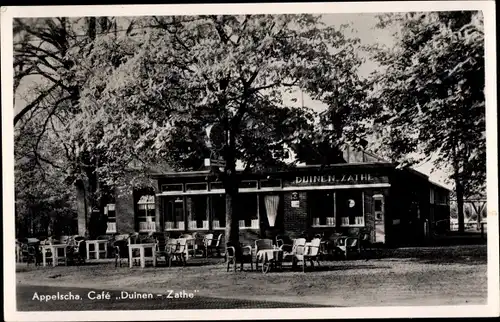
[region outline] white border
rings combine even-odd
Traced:
[[[496,69],[495,26],[495,3],[491,1],[462,1],[415,2],[323,3],[210,4],[198,5],[169,5],[87,6],[13,7],[1,7],[1,36],[2,92],[3,193],[4,247],[4,294],[15,294],[15,262],[13,248],[14,228],[13,149],[13,110],[12,106],[13,78],[7,76],[12,74],[12,18],[17,17],[90,16],[126,16],[155,15],[218,14],[265,13],[269,14],[288,13],[340,13],[426,11],[483,10],[486,38],[485,48],[486,92],[487,159],[488,239],[488,304],[472,306],[398,307],[294,309],[229,310],[117,311],[69,312],[16,312],[14,296],[5,296],[4,319],[10,321],[51,321],[112,320],[116,321],[153,319],[158,320],[191,319],[221,320],[242,319],[276,319],[319,318],[428,317],[466,317],[495,316],[499,315],[498,208],[498,197],[496,99],[495,73]]]

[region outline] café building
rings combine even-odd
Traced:
[[[396,246],[424,243],[437,230],[439,223],[447,222],[449,215],[449,190],[430,181],[428,176],[411,169],[400,169],[393,164],[366,152],[351,150],[343,153],[346,162],[327,166],[313,165],[300,166],[284,171],[271,171],[259,173],[239,173],[239,193],[234,206],[234,216],[238,222],[241,242],[250,242],[255,239],[283,234],[289,237],[341,234],[354,234],[360,230],[368,232],[372,243]],[[174,236],[192,232],[224,234],[225,223],[225,193],[223,185],[210,170],[185,172],[159,173],[153,175],[157,185],[156,189],[135,191],[133,195],[133,207],[123,205],[131,201],[117,200],[114,209],[113,228],[121,233],[136,231],[143,233],[165,231]]]

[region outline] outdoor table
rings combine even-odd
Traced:
[[[146,259],[152,259],[153,263],[153,266],[156,266],[156,243],[148,243],[144,244],[129,244],[129,265],[131,269],[133,266],[133,249],[139,249],[140,255],[140,264],[142,268],[144,268]],[[152,252],[152,256],[150,257],[145,257],[145,249],[147,248],[151,248]]]
[[[103,258],[107,258],[107,248],[108,240],[87,240],[86,243],[86,250],[87,260],[91,260],[90,255],[91,253],[95,253],[95,257],[96,259],[100,259],[100,254],[101,252],[105,253]],[[94,249],[92,252],[90,249],[90,245],[93,245]],[[104,245],[104,249],[102,250],[100,249],[100,245]]]
[[[262,269],[263,273],[267,273],[271,268],[281,267],[281,266],[283,259],[283,250],[279,249],[262,249],[264,250],[259,250],[256,256],[257,256],[257,261],[261,261],[262,263]]]
[[[39,247],[41,247],[42,255],[42,266],[46,266],[47,262],[46,261],[46,253],[49,249],[50,250],[52,254],[52,264],[54,267],[58,264],[59,260],[60,257],[64,258],[64,262],[66,266],[67,264],[67,245],[65,244],[52,244],[50,245],[43,245]],[[63,250],[63,256],[59,256],[59,250]]]

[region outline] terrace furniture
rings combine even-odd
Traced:
[[[170,266],[172,261],[182,262],[182,266],[186,264],[187,252],[187,240],[184,238],[179,238],[178,240],[177,238],[175,245],[172,245],[170,253],[170,259],[169,257],[170,262],[169,266]]]
[[[273,268],[282,268],[283,256],[283,250],[276,247],[272,249],[262,249],[257,252],[257,263],[260,261],[262,264],[262,271],[264,274],[268,272]]]
[[[310,243],[306,243],[306,249],[303,256],[302,260],[303,264],[303,272],[305,272],[306,262],[309,261],[311,265],[312,268],[314,268],[314,259],[317,263],[319,267],[320,265],[319,259],[320,255],[321,239],[319,238],[314,238]]]
[[[192,256],[196,256],[198,252],[201,252],[204,257],[206,257],[206,254],[205,237],[201,234],[197,232],[194,232],[190,241],[188,238],[188,253],[192,253]]]
[[[84,239],[78,237],[81,237],[79,236],[75,237],[72,237],[68,242],[67,253],[67,257],[68,263],[83,264],[85,263],[86,255],[86,244]]]
[[[158,234],[156,237],[156,259],[158,263],[158,259],[163,257],[166,263],[166,265],[170,265],[170,259],[169,261],[170,255],[170,249],[168,244],[169,238],[168,239],[168,234]]]
[[[37,249],[35,246],[31,245],[26,245],[25,250],[26,258],[26,262],[28,266],[30,263],[34,263],[36,267],[39,263],[37,259]]]
[[[107,246],[109,242],[109,240],[105,239],[99,239],[95,240],[87,240],[86,243],[86,256],[87,260],[90,260],[92,254],[95,259],[106,258],[108,253]]]
[[[117,267],[119,263],[120,267],[121,267],[122,263],[122,259],[127,259],[129,263],[130,261],[128,247],[129,242],[127,238],[122,238],[116,239],[116,236],[115,239],[113,243],[114,254],[115,260],[115,267]]]
[[[231,264],[236,272],[237,263],[240,263],[240,271],[244,271],[243,270],[244,263],[250,263],[251,269],[253,272],[253,267],[252,246],[242,246],[241,244],[237,247],[233,246],[233,244],[229,243],[226,246],[226,253],[227,271],[229,272]]]
[[[346,260],[352,255],[360,256],[369,249],[371,248],[370,237],[369,233],[363,232],[355,236],[344,236],[337,238],[337,244],[336,246]]]
[[[208,255],[209,251],[212,256],[216,251],[218,257],[222,256],[221,255],[221,249],[222,245],[221,241],[222,241],[223,234],[219,234],[217,238],[215,239],[207,239],[206,242],[206,257],[208,257]]]
[[[259,251],[264,250],[271,249],[271,250],[275,249],[273,242],[271,239],[259,239],[255,241],[253,252],[253,257],[255,261],[256,269],[260,268],[259,267],[259,261],[262,259],[258,257],[261,255],[258,255]]]
[[[291,261],[292,263],[292,267],[295,267],[297,263],[297,257],[303,256],[306,251],[306,238],[298,238],[293,240],[293,244],[291,245],[285,244],[281,246],[281,248],[284,252],[283,259],[283,261]]]
[[[54,267],[58,265],[62,261],[67,266],[67,244],[50,244],[41,246],[42,256],[42,266],[46,266],[48,261],[51,261]]]
[[[141,268],[145,268],[146,260],[152,260],[153,264],[153,266],[156,266],[156,243],[142,243],[140,244],[130,244],[128,245],[129,253],[129,267],[132,268],[133,266],[133,261],[131,261],[137,258],[138,257],[133,257],[134,251],[133,253],[134,248],[139,250],[139,256],[140,264]],[[148,250],[151,249],[151,256],[146,256],[146,250]]]

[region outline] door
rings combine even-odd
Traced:
[[[385,210],[384,195],[378,194],[373,196],[373,202],[375,222],[375,243],[385,243]]]

